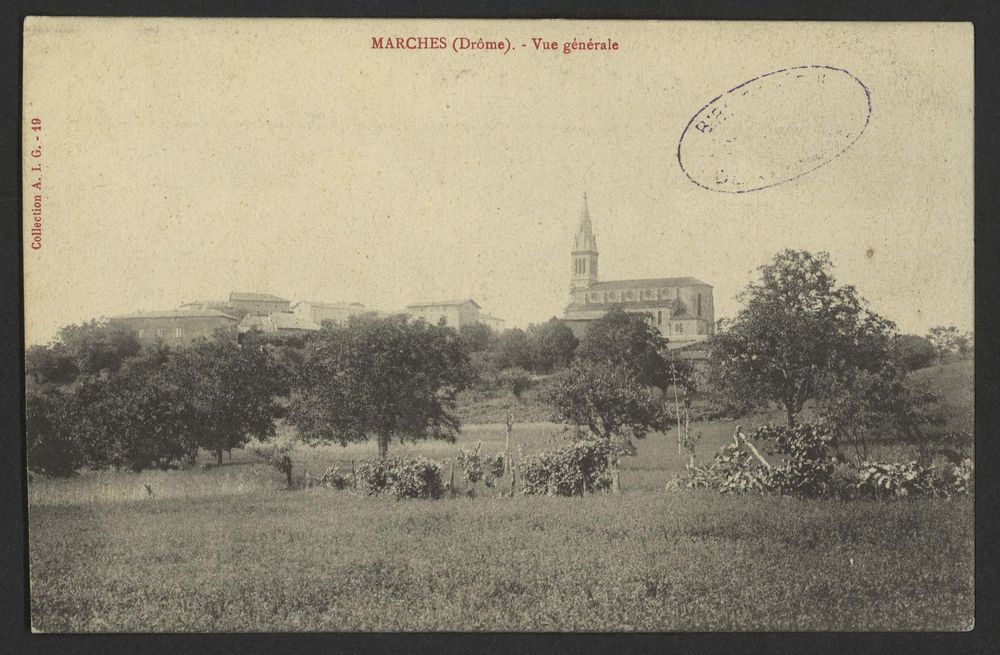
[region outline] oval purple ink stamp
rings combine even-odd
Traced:
[[[691,118],[681,135],[677,151],[679,165],[691,181],[708,190],[729,193],[742,193],[764,189],[793,180],[824,166],[851,148],[867,127],[872,112],[869,89],[849,71],[829,66],[811,65],[777,70],[744,82],[709,102]]]

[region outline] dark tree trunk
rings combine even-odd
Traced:
[[[217,464],[220,468],[222,466],[223,462],[223,450],[221,447],[216,450]]]
[[[785,402],[786,414],[788,427],[794,427],[796,423],[796,417],[797,413],[795,410],[794,403],[787,401]]]
[[[387,457],[388,451],[389,442],[389,438],[380,435],[378,438],[378,454],[380,458]]]

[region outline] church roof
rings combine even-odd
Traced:
[[[659,287],[675,287],[698,286],[712,287],[710,285],[696,278],[690,277],[670,277],[664,278],[638,279],[597,282],[590,286],[588,290],[614,290]]]

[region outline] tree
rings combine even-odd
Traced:
[[[890,365],[877,372],[853,369],[830,380],[825,386],[824,394],[817,400],[816,411],[829,427],[837,445],[846,444],[853,448],[859,468],[869,457],[869,438],[878,435],[901,434],[917,444],[922,453],[927,454],[922,431],[926,426],[941,424],[945,418],[939,407],[940,398],[930,390],[928,381],[918,385],[907,380],[905,370]]]
[[[554,317],[545,323],[529,326],[527,335],[531,350],[533,370],[539,373],[549,373],[555,368],[561,368],[567,366],[570,362],[578,345],[578,341],[570,328],[563,322]]]
[[[82,454],[86,464],[95,468],[110,467],[135,471],[152,468],[162,469],[173,468],[186,461],[193,461],[198,445],[193,436],[198,420],[182,389],[163,375],[162,369],[154,365],[133,365],[106,379],[95,376],[84,378],[72,393],[65,423],[71,431],[71,437]]]
[[[72,475],[84,464],[78,443],[73,438],[66,416],[66,411],[69,405],[69,395],[57,388],[48,386],[43,388],[27,388],[25,398],[26,444],[27,448],[27,464],[29,469],[42,474],[57,477],[67,477]]]
[[[63,344],[55,343],[48,345],[34,345],[28,348],[25,353],[25,374],[36,384],[47,384],[66,385],[72,383],[78,376],[79,370],[73,358]]]
[[[430,325],[422,320],[411,321],[405,316],[378,317],[369,315],[351,317],[345,326],[325,325],[307,345],[303,370],[293,391],[289,420],[307,441],[335,441],[344,444],[376,438],[379,456],[386,456],[391,440],[416,440],[430,437],[454,440],[461,423],[453,413],[456,395],[471,379],[472,373],[467,354],[457,332],[450,328]]]
[[[938,358],[938,365],[943,364],[944,357],[949,354],[958,350],[961,344],[959,330],[954,326],[935,326],[930,329],[927,336],[928,341],[930,341],[934,348]]]
[[[852,285],[838,286],[832,272],[832,264],[827,253],[812,254],[806,251],[785,250],[760,269],[760,280],[749,284],[738,297],[744,306],[732,321],[724,321],[710,343],[711,382],[716,394],[731,409],[742,412],[772,400],[785,408],[787,423],[793,425],[806,402],[820,395],[826,382],[849,370],[878,371],[891,363],[890,342],[894,333],[894,324],[869,310]]]
[[[197,446],[213,451],[221,466],[223,451],[242,446],[253,436],[263,441],[274,435],[274,397],[284,390],[282,371],[275,352],[261,343],[238,344],[223,335],[218,334],[211,339],[174,353],[163,368],[166,380],[175,386],[182,395],[194,418],[192,436]]]
[[[650,431],[667,431],[670,427],[670,417],[664,405],[651,388],[641,383],[637,375],[629,366],[601,361],[577,360],[569,367],[556,375],[553,382],[546,390],[544,396],[554,409],[556,420],[571,425],[584,427],[595,437],[604,441],[610,446],[609,467],[616,480],[620,455],[634,453],[633,439],[643,439]]]
[[[523,392],[531,386],[531,377],[527,370],[517,367],[516,367],[501,370],[498,374],[498,383],[513,394],[515,398],[520,399]]]
[[[115,372],[127,358],[136,356],[140,353],[141,345],[134,333],[124,325],[108,321],[91,320],[90,322],[65,326],[57,333],[56,342],[72,359],[80,372],[87,375],[95,375],[103,372]]]
[[[532,369],[532,349],[526,333],[517,327],[503,331],[498,337],[496,347],[497,356],[494,361],[498,369],[517,367],[528,369]]]
[[[655,327],[650,324],[646,314],[628,313],[620,309],[615,309],[591,323],[577,350],[577,357],[591,362],[624,365],[636,378],[639,384],[656,387],[665,390],[671,382],[668,365],[662,353],[665,349],[666,341]]]
[[[932,364],[936,356],[936,352],[932,343],[927,339],[918,335],[904,334],[892,339],[892,351],[903,366],[910,371],[927,367]]]
[[[484,352],[490,350],[495,344],[497,336],[495,331],[488,325],[478,322],[462,324],[459,329],[459,333],[466,348],[469,353],[475,353]]]
[[[974,351],[974,338],[972,332],[968,332],[957,337],[955,344],[957,353],[963,360],[968,358]]]

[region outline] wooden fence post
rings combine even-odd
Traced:
[[[455,497],[454,481],[455,473],[455,461],[454,458],[451,462],[449,480],[448,485],[450,497]]]
[[[353,489],[356,490],[358,486],[357,483],[356,460],[352,459],[352,481]]]

